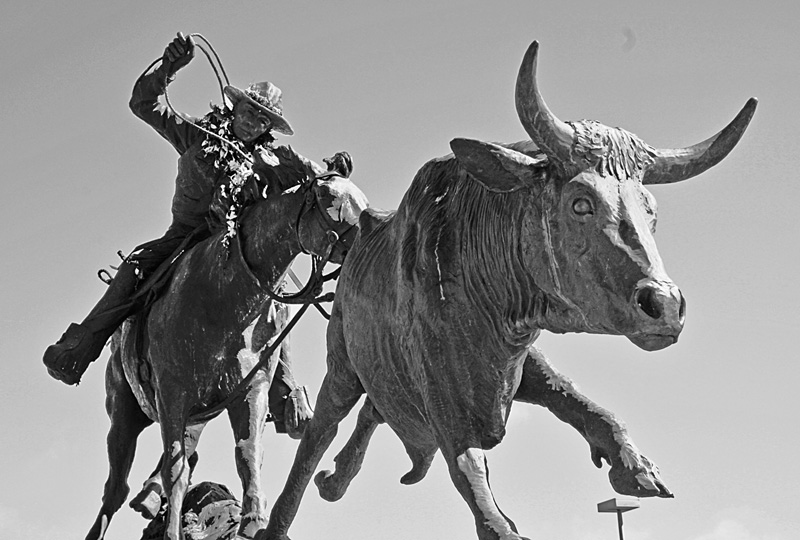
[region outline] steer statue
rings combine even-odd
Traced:
[[[485,453],[502,440],[513,400],[543,405],[577,429],[589,442],[594,462],[609,461],[611,485],[621,494],[670,497],[655,465],[639,453],[620,422],[610,413],[590,402],[550,365],[533,343],[542,330],[623,335],[644,350],[653,351],[675,344],[684,324],[685,302],[679,289],[667,276],[653,237],[657,205],[644,185],[676,182],[699,174],[723,159],[740,139],[756,107],[752,98],[730,125],[711,138],[687,149],[654,149],[629,132],[590,121],[562,122],[549,111],[538,91],[535,78],[538,44],[534,41],[524,57],[516,85],[516,103],[519,119],[532,140],[504,146],[460,138],[450,142],[454,154],[430,161],[420,169],[396,213],[367,210],[360,217],[361,230],[343,266],[327,332],[327,372],[319,393],[314,417],[306,429],[284,489],[272,510],[266,536],[272,540],[284,539],[315,468],[336,434],[337,426],[365,392],[367,396],[352,436],[336,460],[336,472],[320,472],[315,480],[323,498],[339,499],[359,469],[370,437],[378,424],[386,422],[403,442],[413,467],[400,480],[408,485],[423,479],[437,450],[444,455],[452,481],[473,512],[479,539],[520,539],[515,526],[498,508],[489,486]]]

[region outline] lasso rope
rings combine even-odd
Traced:
[[[223,103],[224,105],[225,98],[224,87],[230,85],[228,78],[218,54],[207,38],[198,33],[192,33],[187,37],[195,37],[200,39],[203,43],[197,43],[196,47],[200,49],[206,57],[217,78]],[[234,149],[246,160],[252,164],[254,160],[240,149],[232,142],[223,137],[204,128],[183,113],[177,110],[172,104],[169,98],[167,87],[164,87],[164,94],[165,102],[172,113],[179,117],[184,121],[192,125],[201,131],[219,140]],[[137,79],[137,83],[156,64],[163,61],[163,56],[152,61]],[[205,50],[207,46],[209,50]]]
[[[302,305],[298,311],[266,351],[262,351],[260,360],[243,378],[234,390],[222,402],[211,408],[190,418],[188,423],[199,423],[206,422],[221,412],[244,392],[258,372],[267,365],[271,357],[288,335],[290,331],[303,315],[310,305],[314,305],[326,319],[330,317],[318,303],[332,300],[332,293],[314,298],[321,291],[317,291],[323,282],[337,277],[337,273],[333,272],[327,276],[323,275],[323,269],[329,260],[335,244],[339,241],[339,236],[331,229],[333,236],[329,235],[329,242],[324,257],[314,257],[314,269],[307,285],[294,297],[282,297],[267,287],[263,289],[271,299],[284,302],[295,300]],[[193,33],[188,36],[200,38],[210,51],[206,50],[202,43],[195,44],[207,58],[217,77],[224,105],[225,96],[223,82],[225,86],[229,85],[229,81],[218,55],[209,41],[199,33]],[[252,164],[254,160],[237,147],[233,142],[204,128],[176,109],[171,103],[165,85],[164,94],[166,103],[173,114],[205,133],[218,139],[234,149]],[[155,65],[163,60],[162,56],[151,62],[137,80],[137,83]],[[299,287],[300,283],[290,266],[288,273]],[[278,362],[288,367],[279,357]],[[308,297],[308,291],[312,292],[312,297]],[[219,66],[218,70],[215,61]]]
[[[196,37],[203,41],[196,44],[206,57],[217,78],[219,85],[221,97],[224,105],[226,97],[224,91],[224,86],[231,86],[226,72],[218,54],[209,40],[199,33],[192,33],[187,37]],[[219,140],[235,150],[249,163],[253,164],[254,160],[231,141],[221,136],[206,129],[178,110],[172,104],[168,95],[167,86],[164,89],[164,97],[167,105],[174,114],[203,132]],[[141,79],[156,63],[163,61],[163,56],[153,61],[138,78]],[[293,270],[289,267],[289,275],[298,287],[300,282]],[[319,304],[314,304],[317,308],[327,320],[329,316]],[[203,42],[208,49],[203,46]]]

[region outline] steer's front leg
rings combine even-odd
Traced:
[[[446,460],[452,481],[474,514],[477,535],[480,540],[529,540],[518,534],[515,524],[500,510],[496,503],[488,482],[488,469],[484,452],[481,448],[475,447],[468,448],[457,456],[450,444],[441,446],[442,453]]]
[[[625,425],[609,411],[597,405],[581,393],[569,379],[557,371],[538,348],[530,347],[524,366],[522,379],[514,400],[544,406],[560,419],[575,428],[589,443],[593,462],[600,469],[603,458],[610,464],[609,479],[614,490],[621,494],[642,497],[673,497],[662,481],[657,466],[641,453],[628,435]]]

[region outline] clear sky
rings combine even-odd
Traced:
[[[118,262],[115,253],[161,235],[167,226],[177,156],[168,143],[130,113],[127,104],[134,81],[178,31],[203,33],[215,46],[234,85],[269,79],[284,90],[284,110],[297,135],[279,139],[315,161],[344,148],[355,158],[353,178],[377,208],[396,208],[417,169],[428,159],[448,153],[454,136],[509,142],[526,138],[514,110],[513,88],[521,57],[532,39],[540,41],[539,82],[550,107],[563,121],[588,118],[628,129],[656,147],[687,146],[708,137],[728,123],[751,95],[760,98],[759,109],[741,143],[721,165],[691,181],[651,189],[659,202],[658,244],[669,272],[688,300],[687,323],[679,344],[648,354],[621,337],[544,335],[539,343],[555,364],[589,396],[624,419],[638,448],[659,465],[675,500],[644,499],[639,510],[626,515],[626,537],[638,540],[790,540],[800,529],[797,390],[800,379],[795,332],[800,332],[797,211],[800,192],[797,129],[800,119],[798,12],[796,1],[447,1],[207,1],[155,2],[13,0],[0,6],[2,211],[0,215],[0,459],[0,538],[84,538],[99,508],[106,471],[103,355],[76,389],[49,379],[41,362],[42,351],[73,321],[80,321],[104,290],[95,270]],[[616,539],[614,516],[596,513],[596,503],[614,496],[604,470],[594,469],[584,439],[543,409],[516,404],[505,441],[487,455],[497,503],[529,538]],[[472,516],[451,483],[440,456],[426,479],[413,487],[398,484],[410,465],[399,440],[384,426],[378,429],[361,472],[341,502],[327,504],[309,489],[292,531],[294,540],[321,538],[474,538]],[[212,422],[202,437],[195,479],[222,482],[240,494],[229,427],[224,417]],[[171,100],[180,110],[200,116],[219,95],[214,74],[201,54],[170,87]],[[324,369],[324,323],[311,311],[292,339],[297,375],[316,394]],[[297,443],[267,431],[264,483],[271,504],[282,486]],[[158,460],[160,444],[157,427],[143,434],[130,482],[135,491]],[[108,539],[138,538],[145,522],[125,505],[111,524]],[[322,463],[327,469],[353,423],[351,417]]]

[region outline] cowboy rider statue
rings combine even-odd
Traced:
[[[72,323],[57,343],[48,347],[44,354],[44,362],[51,376],[69,385],[77,385],[89,364],[99,357],[106,342],[120,324],[140,307],[133,299],[137,284],[152,273],[179,248],[187,248],[221,228],[229,227],[248,196],[245,188],[260,171],[273,175],[286,162],[299,160],[320,176],[331,172],[333,161],[326,160],[328,171],[297,154],[289,147],[275,146],[273,132],[292,136],[293,130],[282,114],[282,92],[270,82],[254,83],[244,90],[228,85],[223,90],[234,106],[216,106],[202,119],[183,119],[162,103],[167,87],[174,79],[176,73],[193,59],[195,51],[194,39],[179,34],[165,49],[158,67],[144,74],[136,81],[130,102],[132,112],[152,127],[180,153],[174,196],[171,208],[173,219],[164,236],[139,246],[122,263],[104,295],[81,323]],[[289,370],[288,358],[282,358],[269,391],[269,407],[278,432],[297,438],[312,415],[304,388],[298,386]],[[223,135],[236,149],[208,135],[194,124]],[[352,164],[347,155],[346,168],[338,155],[332,158],[349,173]],[[240,152],[253,160],[236,159]]]

